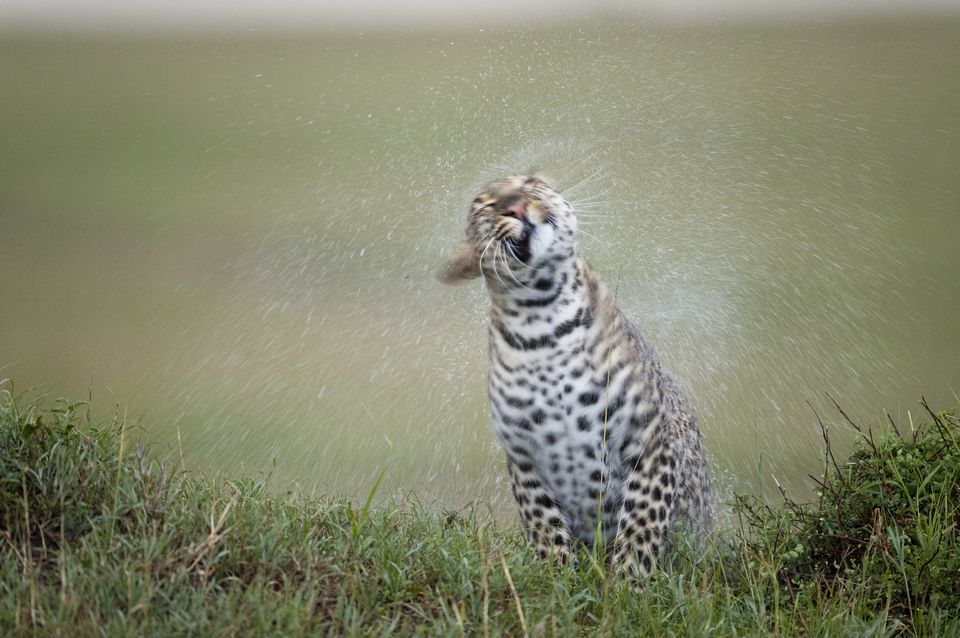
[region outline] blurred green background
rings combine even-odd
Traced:
[[[246,35],[3,35],[0,48],[0,375],[56,396],[92,397],[98,414],[125,411],[159,452],[200,471],[272,472],[279,486],[298,484],[307,492],[364,495],[384,469],[384,492],[411,492],[423,501],[455,505],[480,497],[497,512],[512,512],[486,405],[486,296],[480,284],[443,289],[432,275],[462,235],[468,201],[485,181],[508,172],[541,169],[583,209],[584,251],[628,311],[691,396],[721,489],[776,495],[771,475],[802,496],[821,467],[821,440],[814,409],[829,423],[839,423],[825,391],[865,426],[881,422],[884,409],[905,425],[923,393],[936,407],[955,403],[960,381],[960,20],[926,20],[690,24],[597,18],[528,25]],[[836,435],[842,447],[853,439],[841,426]]]

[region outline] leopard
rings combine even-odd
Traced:
[[[470,203],[465,236],[438,275],[442,283],[456,284],[483,277],[490,300],[488,332],[488,395],[494,430],[505,453],[511,489],[526,536],[539,556],[565,562],[576,557],[577,546],[602,547],[609,566],[643,581],[657,569],[680,527],[690,531],[695,539],[703,539],[713,526],[714,504],[703,439],[687,399],[634,325],[618,307],[616,296],[600,280],[581,253],[576,209],[539,173],[506,176],[489,183]]]

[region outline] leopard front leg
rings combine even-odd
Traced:
[[[674,495],[676,483],[673,469],[675,465],[670,450],[665,448],[658,450],[654,446],[654,451],[634,459],[628,459],[628,467],[632,468],[626,477],[625,488],[617,522],[617,532],[613,542],[611,562],[619,571],[646,578],[655,570],[659,556],[665,548],[667,532],[674,513],[675,502]]]
[[[566,562],[569,556],[571,540],[567,518],[560,509],[530,465],[525,463],[518,463],[508,460],[508,470],[511,480],[511,486],[514,497],[518,505],[528,538],[542,559],[553,556],[561,563]]]

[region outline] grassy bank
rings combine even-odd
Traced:
[[[82,404],[28,400],[2,392],[0,408],[0,635],[385,635],[797,635],[960,635],[960,553],[957,542],[960,496],[960,423],[952,415],[927,413],[928,425],[875,435],[865,431],[860,449],[846,462],[826,454],[820,501],[808,505],[787,501],[775,509],[749,498],[738,498],[734,506],[740,528],[721,531],[705,553],[680,545],[670,565],[639,593],[599,567],[598,558],[584,553],[576,567],[557,567],[535,559],[516,530],[487,524],[473,510],[436,512],[406,501],[377,505],[274,495],[260,480],[231,480],[180,474],[128,446],[120,424],[89,424]]]

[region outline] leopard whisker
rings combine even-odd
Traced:
[[[574,167],[574,172],[580,172],[580,169],[589,166],[595,166],[601,163],[600,156],[600,149],[595,147],[585,152],[583,155],[580,155]],[[584,181],[582,178],[580,181],[570,185],[564,185],[564,191],[569,191],[570,188],[574,188]],[[570,177],[574,177],[571,173]]]
[[[531,265],[521,260],[514,249],[514,245],[510,242],[506,242],[506,247],[510,254],[514,259],[516,261],[526,268],[530,270],[534,269]]]
[[[494,272],[497,278],[505,290],[509,288],[500,276],[497,267],[497,255],[500,249],[501,244],[498,242],[495,247],[493,258],[493,264]]]
[[[577,211],[576,216],[578,219],[583,218],[605,218],[610,216],[605,213],[601,213],[587,212]]]
[[[530,290],[530,288],[521,282],[513,272],[506,257],[506,253],[509,251],[514,257],[516,259],[515,253],[514,253],[512,248],[509,244],[501,244],[501,246],[505,245],[507,248],[500,253],[503,260],[503,264],[510,275],[520,287]]]
[[[491,238],[486,244],[480,256],[478,264],[480,270],[483,272],[483,260],[487,250],[490,246],[494,239],[495,238]]]
[[[583,206],[587,206],[599,204],[608,204],[611,202],[609,200],[603,199],[599,196],[592,196],[594,197],[573,198],[570,203],[575,207]]]
[[[506,252],[503,248],[505,243],[501,242],[498,246],[497,256],[499,260],[504,266],[509,275],[518,283],[520,283],[510,269],[506,257]]]
[[[595,193],[582,197],[576,198],[576,202],[583,202],[598,201],[603,196],[602,193]]]
[[[599,211],[608,212],[614,203],[605,200],[604,202],[590,203],[583,204],[578,202],[574,207],[573,205],[574,214],[578,215],[582,213],[595,213]]]
[[[602,225],[606,223],[604,219],[591,218],[579,219],[578,228],[591,227],[595,225]]]
[[[578,231],[597,242],[602,246],[607,249],[609,249],[611,245],[609,242],[603,240],[589,232],[582,226],[578,227]]]
[[[530,271],[535,272],[537,269],[533,266],[521,260],[516,254],[512,247],[508,243],[507,248],[515,260]],[[554,282],[559,284],[563,279],[563,275],[553,270],[552,274],[546,276]],[[532,291],[533,289],[528,286],[524,285],[524,288]],[[540,277],[545,277],[541,273]]]
[[[599,200],[597,201],[589,201],[583,202],[579,201],[573,206],[574,210],[578,212],[582,210],[592,210],[599,208],[610,206],[612,202],[608,200]]]
[[[605,170],[607,166],[602,166],[598,168],[591,174],[572,185],[567,187],[564,189],[565,193],[570,194],[574,193],[578,189],[587,185]]]

